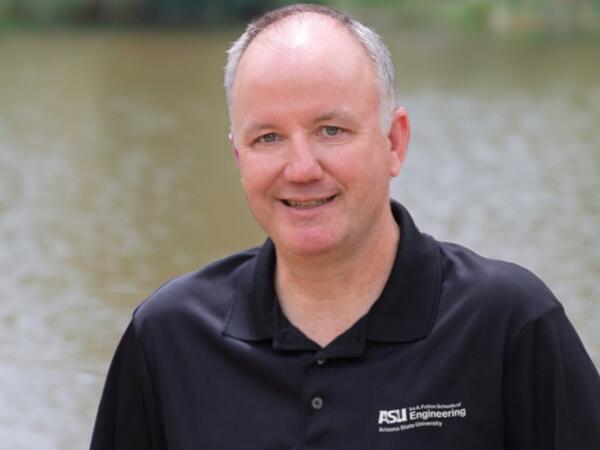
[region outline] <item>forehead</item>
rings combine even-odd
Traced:
[[[280,93],[282,101],[285,96],[300,103],[312,96],[316,100],[324,94],[332,98],[336,96],[361,96],[371,99],[378,96],[377,76],[373,63],[360,42],[343,25],[331,18],[320,14],[308,13],[295,15],[270,26],[258,35],[248,47],[241,59],[233,88],[233,110],[240,109],[248,111],[247,107],[252,106],[261,99],[275,99]],[[291,107],[289,102],[282,106]]]
[[[281,23],[274,24],[256,37],[247,48],[238,67],[238,75],[252,69],[256,70],[263,68],[267,71],[272,70],[273,66],[284,67],[286,63],[297,68],[307,64],[327,69],[334,64],[348,66],[358,66],[368,68],[372,66],[371,62],[362,46],[354,36],[340,24],[327,17],[316,16],[315,18],[293,17]]]

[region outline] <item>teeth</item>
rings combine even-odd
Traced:
[[[286,200],[285,203],[289,206],[297,208],[310,208],[318,206],[328,202],[333,198],[333,196],[325,198],[306,201],[290,200]]]

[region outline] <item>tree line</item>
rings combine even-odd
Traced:
[[[294,2],[289,0],[0,0],[0,18],[3,22],[43,24],[62,23],[87,24],[110,24],[151,25],[220,24],[230,22],[246,21],[268,10]]]
[[[313,3],[321,3],[353,12],[376,11],[396,24],[437,25],[457,25],[462,28],[498,29],[510,31],[537,30],[561,31],[580,30],[600,32],[600,0],[315,0],[304,0]],[[268,10],[293,3],[293,0],[0,0],[0,23],[103,25],[164,25],[168,26],[207,25],[217,26],[229,23],[244,23]]]

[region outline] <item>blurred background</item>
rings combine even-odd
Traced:
[[[0,0],[0,309],[0,448],[10,450],[71,450],[87,448],[104,379],[112,354],[135,306],[168,278],[197,268],[218,257],[262,242],[264,236],[248,213],[226,138],[228,125],[221,80],[226,48],[242,31],[244,22],[268,9],[290,2],[245,0]],[[396,59],[398,97],[412,116],[413,136],[404,172],[392,183],[393,196],[408,206],[421,229],[441,239],[461,242],[486,255],[518,262],[541,276],[562,301],[597,366],[600,362],[600,246],[597,239],[600,221],[600,0],[439,0],[369,1],[335,0],[322,2],[351,12],[381,33]]]

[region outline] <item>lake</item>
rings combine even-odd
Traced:
[[[108,363],[135,306],[168,278],[197,268],[218,257],[261,242],[265,237],[248,212],[227,140],[228,123],[221,78],[225,50],[237,32],[7,32],[0,35],[0,287],[0,386],[0,434],[4,448],[15,450],[73,450],[87,447]],[[600,362],[600,247],[597,236],[600,226],[600,42],[497,38],[388,30],[383,33],[396,59],[398,98],[408,109],[414,131],[405,167],[392,186],[393,196],[408,207],[420,228],[438,238],[463,243],[486,255],[518,262],[538,274],[560,298],[597,366]]]

